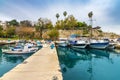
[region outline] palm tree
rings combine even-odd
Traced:
[[[56,17],[57,19],[57,21],[60,16],[57,12]]]
[[[88,13],[88,17],[91,18],[92,18],[93,14],[92,11]]]
[[[90,20],[90,22],[91,30],[90,28],[91,32],[90,36],[92,39],[92,23],[93,19],[92,21],[93,12],[92,11],[88,13],[88,16]]]
[[[65,10],[63,13],[64,17],[68,16],[67,15],[67,12]]]

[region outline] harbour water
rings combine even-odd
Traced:
[[[75,49],[58,47],[57,49],[58,53],[59,61],[61,66],[63,78],[63,80],[120,80],[120,52],[119,52],[116,50],[104,50],[88,49]]]
[[[13,55],[3,54],[1,48],[3,47],[5,46],[3,46],[1,47],[0,48],[0,77],[13,68],[24,61],[25,59],[32,55],[33,54],[29,54],[25,55],[27,54],[23,55]]]

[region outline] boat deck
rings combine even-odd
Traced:
[[[55,49],[50,49],[50,47],[48,46],[44,46],[46,47],[42,46],[44,47],[37,52],[27,59],[22,63],[18,65],[7,73],[3,75],[0,79],[1,80],[62,80],[62,73],[60,72],[60,68],[58,59],[56,49],[54,48]],[[53,78],[57,78],[58,79],[53,79]]]

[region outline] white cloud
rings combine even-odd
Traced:
[[[1,16],[4,17],[0,19],[4,20],[11,19],[9,16],[18,20],[22,20],[29,19],[33,21],[37,21],[38,18],[42,17],[50,19],[55,23],[56,19],[55,15],[57,14],[55,13],[60,13],[60,19],[63,19],[64,18],[63,13],[65,11],[67,11],[68,15],[71,14],[72,14],[80,21],[84,21],[88,23],[89,23],[88,18],[88,13],[91,11],[93,11],[93,20],[95,20],[93,25],[96,26],[101,26],[104,31],[109,31],[109,30],[117,33],[120,34],[120,32],[117,31],[120,29],[119,26],[120,25],[113,25],[115,26],[116,26],[116,29],[113,29],[113,27],[114,26],[110,24],[111,22],[111,17],[107,15],[108,10],[112,5],[112,1],[114,0],[91,0],[89,3],[85,4],[79,4],[81,5],[75,4],[77,5],[73,4],[74,5],[64,2],[65,3],[60,3],[56,4],[58,3],[51,5],[49,5],[45,8],[37,7],[33,6],[28,3],[26,3],[26,6],[23,6],[12,4],[12,2],[10,6],[7,6],[14,10],[11,13],[11,10],[5,10],[5,12],[10,12],[10,14],[8,13],[4,13],[7,15],[1,15],[0,13],[0,18]],[[6,18],[3,16],[7,16],[8,14],[8,17]],[[9,4],[11,3],[6,3]]]
[[[6,15],[2,14],[0,14],[0,20],[5,21],[13,19],[12,18]]]

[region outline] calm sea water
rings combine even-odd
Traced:
[[[60,63],[61,69],[62,69],[63,79],[66,80],[120,80],[120,54],[119,50],[99,50],[93,49],[89,50],[85,49],[78,49],[64,48],[58,47],[58,55]]]
[[[21,55],[10,55],[2,53],[1,48],[4,46],[0,47],[0,77],[13,68],[17,65],[24,61],[25,59],[32,55],[33,54]]]

